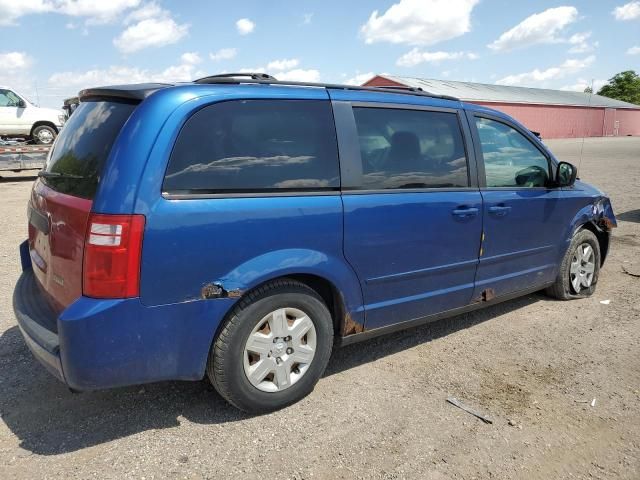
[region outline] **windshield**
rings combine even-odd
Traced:
[[[64,127],[58,137],[45,167],[44,171],[54,175],[47,175],[43,180],[47,185],[61,193],[90,199],[94,197],[98,184],[103,165],[109,154],[116,137],[136,106],[132,104],[110,101],[82,102]]]

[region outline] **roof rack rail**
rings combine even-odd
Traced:
[[[305,82],[291,81],[280,81],[270,75],[263,73],[240,73],[236,74],[230,73],[231,74],[213,75],[194,80],[193,83],[200,84],[258,84],[288,86],[316,87],[329,89],[359,91],[381,92],[421,96],[443,99],[447,100],[460,101],[458,98],[451,96],[434,94],[417,87],[391,86],[360,86],[337,84]]]
[[[415,87],[396,85],[398,86],[386,86],[382,85],[384,86],[373,86],[373,88],[379,88],[395,90],[403,90],[415,92],[426,92],[420,87]]]
[[[194,83],[215,83],[213,82],[209,82],[209,80],[222,79],[230,79],[247,77],[253,80],[266,80],[277,81],[277,79],[269,74],[258,72],[244,72],[242,73],[232,73],[218,74],[205,77],[194,81]]]

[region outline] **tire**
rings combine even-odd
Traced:
[[[282,279],[264,285],[246,295],[231,312],[212,346],[207,363],[207,373],[211,382],[220,395],[238,409],[251,413],[264,413],[280,409],[298,401],[310,393],[324,372],[331,354],[333,342],[333,324],[331,314],[322,299],[315,291],[304,284],[290,279]],[[278,334],[283,328],[296,337],[303,327],[309,329],[302,340]],[[260,340],[259,353],[250,351],[256,337]],[[308,363],[296,363],[301,355],[307,355]],[[266,368],[274,369],[260,381]],[[286,323],[278,323],[278,319],[286,319]],[[289,371],[289,380],[283,371]],[[284,311],[287,317],[278,315]],[[309,353],[314,347],[312,359]],[[266,331],[270,337],[264,336]]]
[[[53,127],[46,125],[39,125],[33,129],[32,133],[32,137],[33,141],[37,144],[43,145],[47,145],[52,144],[57,135],[57,131]]]
[[[554,284],[546,289],[546,293],[555,298],[562,300],[567,300],[579,298],[585,298],[591,296],[595,291],[600,269],[601,257],[599,243],[595,235],[590,230],[582,229],[575,234],[566,252],[560,265],[558,276]],[[575,279],[575,274],[572,274],[572,264],[575,272],[576,261],[580,255],[578,250],[586,246],[590,247],[593,253],[593,257],[589,256],[593,264],[593,271],[590,281],[585,281],[589,285],[580,284],[577,290],[574,285]],[[585,265],[584,267],[585,271],[590,270]]]

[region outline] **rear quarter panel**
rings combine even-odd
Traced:
[[[358,280],[343,259],[342,244],[342,202],[339,195],[324,196],[249,198],[228,198],[173,200],[159,198],[148,211],[143,250],[141,297],[144,305],[153,305],[204,300],[203,288],[218,284],[228,291],[245,291],[275,277],[296,273],[314,274],[326,278],[339,288],[352,309],[357,309],[361,302]]]

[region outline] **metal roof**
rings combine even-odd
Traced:
[[[414,88],[421,88],[431,93],[456,97],[464,101],[471,101],[540,104],[601,107],[610,108],[631,108],[640,109],[640,106],[598,95],[580,92],[534,88],[465,82],[393,76],[387,75],[377,76]]]

